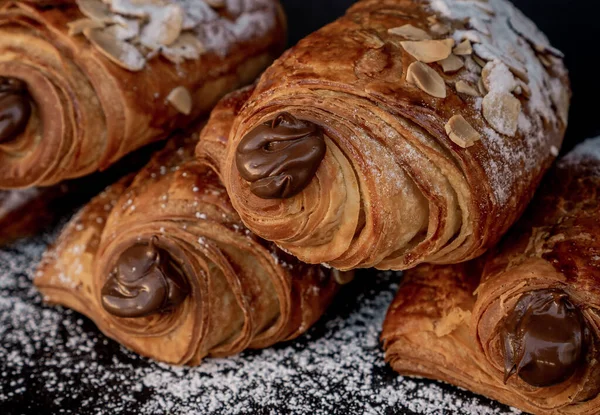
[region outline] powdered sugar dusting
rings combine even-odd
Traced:
[[[432,414],[447,413],[478,414],[509,414],[518,412],[445,384],[399,377],[385,364],[378,339],[383,318],[397,288],[398,274],[380,273],[378,278],[362,278],[344,289],[328,315],[305,335],[295,341],[264,350],[246,352],[239,356],[225,359],[207,359],[199,368],[181,368],[155,363],[137,356],[101,335],[90,321],[69,310],[44,306],[31,282],[33,270],[48,242],[55,238],[53,233],[0,251],[0,263],[3,271],[0,286],[0,407],[4,413],[148,414],[308,414],[312,415],[406,413]]]
[[[501,97],[512,93],[520,101],[522,108],[518,118],[491,120],[490,128],[483,131],[481,142],[491,154],[499,157],[484,163],[484,168],[491,180],[494,193],[499,204],[505,204],[519,182],[521,175],[539,168],[539,154],[551,154],[551,147],[559,145],[547,139],[548,124],[558,128],[559,122],[566,123],[568,108],[568,88],[555,75],[563,75],[566,71],[560,60],[555,57],[563,54],[550,46],[547,38],[538,30],[534,24],[509,2],[505,0],[430,0],[431,8],[444,18],[469,22],[466,30],[458,30],[452,35],[457,43],[467,38],[475,43],[473,49],[476,56],[487,62],[483,72],[484,81],[489,93],[486,104],[492,102],[494,97]],[[473,83],[478,77],[477,68],[467,65],[467,70],[461,72],[457,78]],[[496,132],[511,133],[515,127],[524,138],[520,146],[504,144],[512,138]],[[474,101],[476,109],[481,110],[481,98]],[[497,103],[507,102],[496,98]],[[548,67],[544,66],[540,55]]]
[[[596,137],[587,140],[577,146],[568,154],[561,160],[561,163],[572,164],[577,164],[587,159],[598,160],[600,161],[600,137]]]

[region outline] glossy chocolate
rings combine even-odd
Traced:
[[[105,310],[115,316],[127,318],[137,318],[171,310],[183,302],[189,291],[187,280],[181,269],[166,250],[156,246],[156,240],[152,240],[149,244],[137,244],[126,250],[120,257],[115,267],[102,289],[102,303]]]
[[[580,310],[571,303],[567,295],[563,291],[549,289],[532,291],[522,295],[512,311],[507,315],[501,334],[504,342],[505,382],[515,373],[524,381],[533,386],[544,387],[558,384],[570,378],[585,362],[586,345],[589,336],[586,322]]]
[[[31,113],[31,99],[24,82],[14,78],[0,77],[0,143],[4,143],[13,139],[23,132],[28,123]]]
[[[314,123],[298,119],[288,113],[281,113],[273,121],[265,123],[257,127],[244,137],[237,148],[236,157],[236,162],[239,173],[243,178],[251,183],[251,191],[257,196],[264,199],[275,199],[290,198],[301,192],[311,181],[325,155],[326,146],[322,129]]]

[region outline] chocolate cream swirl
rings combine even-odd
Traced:
[[[169,311],[183,302],[189,292],[187,280],[181,268],[167,250],[157,246],[158,238],[154,236],[148,244],[137,244],[129,248],[120,256],[114,269],[102,289],[102,305],[107,312],[119,317],[130,318],[145,317],[157,313]]]
[[[532,386],[543,387],[551,386],[563,382],[573,375],[585,362],[584,358],[589,338],[589,330],[581,311],[571,303],[566,293],[557,290],[543,289],[525,293],[519,299],[514,308],[507,316],[501,333],[504,345],[505,381],[515,374]]]
[[[31,115],[31,98],[27,90],[26,84],[22,81],[15,78],[7,77],[0,77],[0,144],[8,142],[14,139],[25,130]]]
[[[237,148],[236,155],[236,162],[239,173],[243,178],[251,183],[250,188],[255,195],[264,199],[284,199],[293,197],[302,191],[311,181],[325,155],[326,149],[323,132],[319,126],[308,121],[298,119],[284,111],[271,121],[262,124],[251,131],[243,138]]]

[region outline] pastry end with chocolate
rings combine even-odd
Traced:
[[[154,238],[147,244],[140,243],[129,248],[121,254],[114,269],[109,276],[101,291],[102,305],[107,312],[118,317],[127,318],[138,318],[169,311],[181,304],[189,293],[189,288],[186,277],[180,267],[168,251],[156,245],[158,238]]]
[[[584,358],[589,335],[585,319],[579,309],[571,303],[566,293],[559,290],[546,289],[528,292],[521,296],[513,309],[506,317],[501,333],[504,346],[505,374],[505,382],[516,373],[524,382],[536,387],[545,387],[559,384],[571,377],[585,362]]]
[[[240,142],[236,152],[236,162],[239,173],[246,180],[251,183],[250,188],[255,195],[264,199],[281,199],[290,198],[298,194],[310,183],[326,153],[326,146],[322,129],[316,124],[296,118],[287,112],[278,115],[273,121],[262,124],[251,131]]]
[[[14,139],[25,130],[31,115],[31,98],[25,83],[19,79],[7,77],[0,77],[0,144],[8,142]]]

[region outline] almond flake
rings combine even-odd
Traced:
[[[480,77],[478,80],[477,86],[479,91],[482,96],[485,96],[488,92],[488,91],[484,84],[483,80],[484,79]]]
[[[482,71],[482,67],[477,64],[473,59],[472,56],[466,56],[465,59],[465,66],[468,71],[477,75],[480,75]]]
[[[438,40],[408,41],[401,42],[401,44],[407,52],[420,62],[429,63],[436,62],[447,58],[451,54],[452,48],[454,45],[454,40],[449,38],[450,39]]]
[[[453,50],[453,53],[460,56],[471,55],[473,51],[471,41],[467,39],[458,44]]]
[[[340,285],[344,285],[348,284],[354,280],[354,272],[350,271],[351,272],[345,272],[334,269],[333,268],[332,273],[335,281]]]
[[[463,116],[459,114],[452,117],[445,126],[445,129],[450,139],[456,144],[463,148],[467,148],[475,144],[475,142],[480,140],[480,134],[467,122]]]
[[[144,27],[140,36],[140,40],[142,45],[152,50],[171,45],[180,35],[182,30],[184,14],[183,9],[177,4],[171,4],[166,6],[154,9],[150,14],[150,21]]]
[[[519,115],[521,111],[521,102],[510,93],[502,92],[490,92],[483,98],[482,107],[482,112],[484,117],[491,127],[499,133],[510,136],[514,136],[517,130]]]
[[[551,68],[553,66],[552,63],[548,57],[542,54],[538,55],[538,58],[543,65],[547,68]]]
[[[105,23],[110,23],[113,19],[113,15],[108,6],[100,0],[76,0],[77,5],[82,14],[91,19],[97,21]]]
[[[483,83],[487,91],[512,92],[517,87],[518,83],[512,73],[506,65],[499,61],[489,61],[482,71],[482,77]]]
[[[427,65],[421,62],[414,62],[408,67],[407,74],[407,82],[415,85],[420,89],[433,97],[442,98],[446,98],[446,86],[442,77],[433,69]]]
[[[186,115],[190,115],[192,108],[192,97],[189,91],[184,86],[179,86],[172,90],[166,98],[169,103],[177,110],[182,113]]]
[[[452,54],[445,59],[438,62],[442,67],[444,72],[447,73],[451,72],[455,72],[459,70],[464,67],[464,63],[462,59],[461,59],[455,55]]]
[[[161,54],[173,63],[180,63],[187,59],[190,60],[198,59],[202,53],[206,52],[206,49],[202,42],[194,35],[190,33],[184,33],[171,45],[161,49]]]
[[[447,25],[442,23],[436,22],[430,28],[431,31],[435,34],[439,36],[443,36],[448,34],[451,30],[450,26]]]
[[[475,55],[472,55],[472,58],[474,62],[482,68],[485,67],[486,63],[487,62]]]
[[[466,94],[467,95],[476,97],[480,96],[480,93],[476,87],[469,83],[461,80],[457,81],[455,86],[458,93]]]
[[[105,25],[103,22],[87,18],[83,18],[67,23],[68,31],[69,36],[75,36],[83,33],[87,29],[102,29]]]
[[[143,56],[136,47],[115,37],[115,35],[103,29],[85,29],[84,34],[89,40],[98,50],[115,63],[122,67],[131,71],[139,71],[143,69],[146,62]]]
[[[426,40],[430,40],[431,36],[425,31],[419,28],[413,26],[408,24],[402,26],[389,29],[388,33],[404,37],[406,39],[415,41]]]

